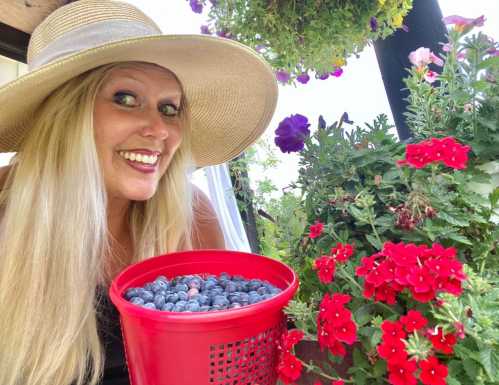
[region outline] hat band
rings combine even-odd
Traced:
[[[161,34],[161,31],[150,25],[138,21],[124,20],[105,20],[76,28],[66,33],[62,36],[53,41],[43,48],[37,56],[32,59],[28,65],[30,71],[34,70],[44,65],[66,56],[109,43],[137,37],[156,35]]]

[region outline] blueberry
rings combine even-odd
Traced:
[[[186,303],[187,305],[186,301],[178,301],[173,308],[173,310],[171,311],[178,312],[183,312],[185,309]]]
[[[241,292],[239,296],[240,302],[243,305],[247,305],[249,302],[249,297],[248,293]]]
[[[157,310],[157,309],[154,303],[144,303],[146,304],[142,305],[142,307],[150,309]]]
[[[185,311],[191,312],[195,312],[200,311],[200,307],[199,303],[195,302],[189,302],[185,307]]]
[[[199,311],[204,312],[212,310],[210,309],[212,308],[208,305],[205,305],[201,306]]]
[[[170,302],[175,303],[179,300],[179,296],[178,293],[173,293],[168,296],[166,300],[168,301],[166,302]]]
[[[136,305],[144,305],[145,303],[145,301],[140,297],[134,297],[129,301],[132,303]]]
[[[162,288],[160,289],[167,290],[169,287],[169,283],[166,281],[158,277],[154,282],[153,284],[159,285]]]
[[[221,274],[220,272],[219,279],[224,279],[231,280],[231,275],[226,272],[222,272]]]
[[[228,300],[225,296],[221,295],[216,295],[213,300],[213,305],[229,305],[229,301]]]
[[[249,297],[249,304],[253,304],[261,301],[262,300],[260,295],[256,294],[258,295],[250,296]]]
[[[184,291],[180,291],[177,293],[179,300],[187,301],[189,298],[188,294],[186,294],[188,293]]]
[[[165,303],[161,309],[163,311],[172,311],[173,307],[174,309],[174,304],[170,302],[166,302],[168,303]]]
[[[174,291],[178,292],[182,291],[186,292],[190,289],[189,288],[186,284],[182,283],[178,283],[174,288]]]
[[[200,289],[202,280],[200,278],[196,277],[195,277],[191,279],[190,280],[187,284],[190,289]]]
[[[158,293],[165,288],[165,286],[163,286],[158,282],[153,282],[151,286],[151,291],[156,294],[157,293]],[[162,284],[164,285],[164,283]]]
[[[249,281],[248,287],[249,291],[257,290],[258,288],[262,286],[262,282],[260,280],[256,279],[253,279]]]
[[[154,303],[157,309],[161,309],[166,302],[166,299],[164,295],[158,294],[154,297]]]
[[[153,282],[150,282],[146,283],[143,287],[144,289],[148,291],[152,291],[153,284],[151,283]]]
[[[256,290],[259,295],[263,295],[268,293],[268,291],[267,287],[263,286],[261,287],[260,287]]]
[[[207,280],[204,285],[204,290],[209,290],[215,287],[216,285],[217,287],[217,282],[213,280]]]
[[[225,287],[225,292],[230,293],[236,292],[238,289],[237,284],[233,282],[227,282],[226,286]]]
[[[130,300],[134,297],[138,297],[139,296],[137,288],[129,288],[125,293],[124,297],[128,300]]]
[[[152,291],[145,290],[140,297],[146,302],[146,303],[151,302],[154,300],[154,295]]]

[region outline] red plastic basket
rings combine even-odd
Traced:
[[[292,269],[277,260],[249,253],[221,250],[197,250],[168,254],[148,259],[128,267],[114,279],[109,291],[110,297],[119,312],[131,385],[276,385],[277,341],[286,326],[286,319],[283,310],[298,288],[298,278]],[[262,302],[234,309],[208,312],[178,313],[150,310],[131,304],[122,297],[127,288],[141,286],[161,275],[171,279],[177,276],[192,274],[218,274],[222,272],[241,275],[247,279],[256,278],[266,280],[283,291],[279,294]]]

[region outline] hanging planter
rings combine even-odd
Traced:
[[[203,33],[215,33],[220,36],[232,38],[252,47],[263,55],[273,66],[280,81],[292,83],[296,80],[305,84],[309,78],[309,73],[314,73],[317,78],[326,78],[330,75],[339,76],[349,56],[359,54],[370,41],[388,36],[399,28],[404,28],[403,19],[412,7],[412,0],[274,0],[210,0],[211,8],[209,12],[210,24],[203,27]],[[199,0],[195,3],[201,6],[207,1]]]

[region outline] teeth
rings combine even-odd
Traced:
[[[119,154],[124,158],[133,161],[148,164],[154,164],[158,161],[158,156],[156,155],[147,155],[136,153],[124,151],[120,151]]]

